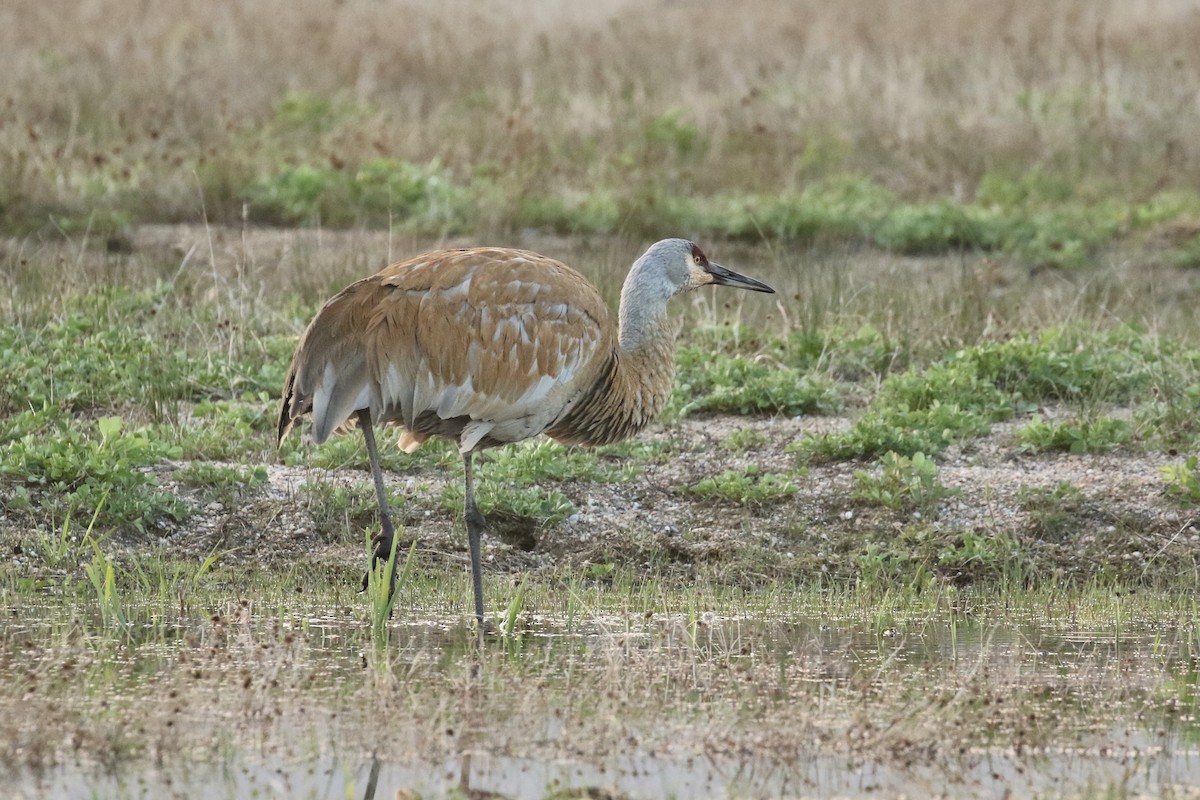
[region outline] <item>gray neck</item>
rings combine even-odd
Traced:
[[[672,339],[667,313],[667,301],[671,298],[662,281],[652,280],[648,270],[644,268],[643,259],[639,259],[631,270],[623,286],[619,311],[619,348],[625,352],[634,352],[651,345],[661,345],[662,341]]]

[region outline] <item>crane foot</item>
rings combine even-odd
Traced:
[[[385,524],[382,530],[376,533],[372,537],[373,550],[370,568],[363,577],[360,591],[367,591],[370,577],[380,562],[386,563],[391,556],[395,534],[392,524]],[[394,594],[397,576],[396,572],[398,565],[393,564],[393,567],[389,592],[389,601]]]

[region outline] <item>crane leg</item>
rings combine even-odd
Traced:
[[[465,481],[465,516],[471,560],[472,576],[476,617],[479,633],[481,637],[484,629],[484,619],[481,556],[481,538],[485,523],[485,519],[478,509],[475,501],[472,462],[472,451],[463,453]]]
[[[391,518],[369,410],[363,409],[357,412],[358,423],[362,431],[367,448],[372,476],[378,500],[382,528],[381,532],[371,537],[374,547],[370,570],[364,576],[362,583],[362,590],[367,590],[370,575],[379,561],[386,561],[392,554],[395,531]],[[395,594],[397,571],[393,563],[388,597],[390,601]]]

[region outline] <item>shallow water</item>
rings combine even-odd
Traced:
[[[1072,796],[1104,792],[1164,794],[1200,784],[1200,724],[1197,720],[1195,631],[1185,624],[1136,621],[1087,626],[1029,618],[986,623],[956,616],[878,621],[818,612],[775,618],[590,613],[574,621],[531,613],[519,640],[493,639],[477,654],[462,619],[442,619],[413,610],[389,626],[389,640],[378,647],[358,612],[342,608],[269,608],[235,604],[212,616],[145,609],[132,637],[115,636],[65,604],[12,609],[3,630],[0,666],[14,678],[0,694],[7,744],[1,765],[11,797],[66,797],[434,797],[481,791],[525,799],[590,788],[594,796],[645,797]]]

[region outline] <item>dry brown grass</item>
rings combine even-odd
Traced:
[[[239,186],[289,160],[352,165],[381,154],[418,162],[438,159],[461,176],[498,175],[506,197],[644,181],[680,194],[735,191],[778,192],[842,170],[869,175],[909,195],[949,194],[969,198],[984,174],[1046,171],[1103,191],[1145,193],[1165,187],[1190,187],[1199,181],[1200,9],[1187,0],[1008,2],[785,2],[556,2],[497,4],[301,0],[208,5],[169,0],[153,3],[82,0],[15,0],[0,9],[0,214],[39,208],[86,209],[116,194],[150,218],[199,218],[201,188],[212,212],[232,218],[240,214]],[[329,119],[280,126],[277,110],[286,95],[334,99]],[[656,136],[654,123],[670,113],[696,137]]]

